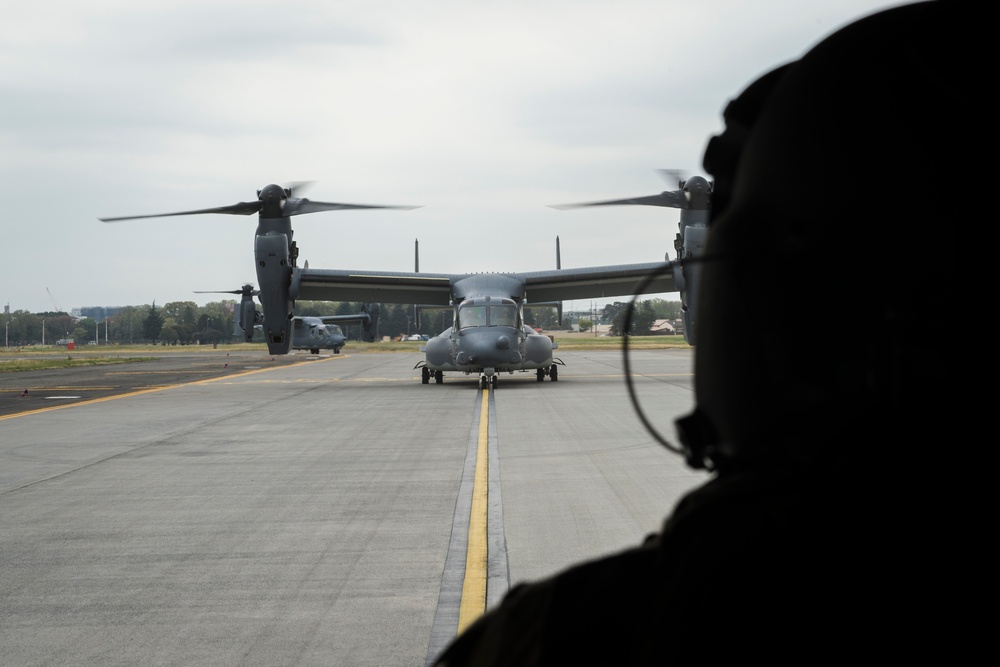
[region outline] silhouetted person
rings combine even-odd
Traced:
[[[716,182],[712,224],[702,275],[695,356],[696,411],[677,424],[689,464],[714,470],[713,478],[681,500],[658,534],[637,548],[582,564],[539,582],[520,586],[446,648],[441,665],[620,665],[761,660],[804,664],[941,658],[956,662],[976,641],[971,611],[986,585],[975,535],[990,531],[964,487],[986,426],[964,369],[984,364],[990,349],[965,336],[977,330],[955,296],[982,287],[973,276],[983,241],[971,236],[986,226],[983,201],[961,175],[991,155],[992,144],[973,136],[986,117],[983,23],[961,3],[925,3],[880,12],[841,29],[797,60],[762,77],[726,107],[726,131],[709,143],[703,163]]]

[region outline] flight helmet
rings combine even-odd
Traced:
[[[947,397],[932,389],[952,379],[963,348],[956,346],[934,351],[947,357],[930,361],[925,346],[928,329],[947,330],[952,297],[969,266],[958,258],[968,247],[949,238],[948,230],[974,218],[971,193],[957,180],[948,188],[939,174],[972,167],[976,143],[963,136],[983,99],[974,74],[978,41],[968,33],[970,18],[947,3],[930,2],[888,9],[855,22],[827,37],[798,60],[775,69],[749,86],[725,111],[726,130],[708,143],[703,164],[715,180],[712,216],[698,302],[699,337],[695,350],[696,411],[676,423],[687,461],[696,467],[720,468],[764,461],[803,466],[844,459],[845,443],[891,433],[890,446],[866,447],[865,456],[890,460],[901,453],[902,441],[948,431],[965,387],[951,387]]]

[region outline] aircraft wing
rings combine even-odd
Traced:
[[[526,291],[526,300],[529,304],[541,302],[637,295],[639,284],[653,271],[665,268],[665,262],[550,270],[515,274],[524,280]],[[659,294],[679,291],[672,270],[666,269],[643,290],[643,294]]]
[[[346,325],[357,324],[368,324],[371,320],[371,316],[366,313],[356,313],[356,314],[324,316],[313,316],[324,324],[342,324]]]
[[[449,305],[452,278],[459,277],[448,274],[331,270],[296,268],[293,272],[290,293],[293,299],[393,303],[415,303],[433,305]]]
[[[290,296],[297,300],[352,301],[414,304],[447,306],[450,302],[453,282],[465,278],[469,274],[443,274],[312,269],[308,268],[295,268],[293,272]],[[523,281],[528,303],[633,295],[638,293],[639,284],[653,271],[664,268],[664,263],[633,264],[489,275],[506,275]],[[672,272],[669,268],[642,291],[646,294],[678,292]]]

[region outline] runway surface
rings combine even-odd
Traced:
[[[349,349],[338,355],[271,357],[263,353],[174,355],[167,361],[0,377],[0,664],[423,665],[485,604],[493,604],[511,584],[548,575],[574,562],[635,545],[659,525],[679,497],[704,479],[655,442],[642,427],[628,400],[619,352],[565,352],[558,382],[537,383],[533,373],[503,375],[496,390],[480,391],[475,377],[447,373],[443,384],[422,385],[413,367],[422,354],[352,354]],[[692,402],[691,350],[636,351],[632,364],[643,403],[671,439],[673,419],[691,410]]]

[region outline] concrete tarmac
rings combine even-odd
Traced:
[[[461,580],[488,578],[491,604],[512,584],[548,575],[576,561],[632,546],[657,527],[681,495],[705,479],[663,448],[643,429],[628,400],[618,352],[564,352],[559,381],[537,383],[533,373],[505,375],[484,400],[475,377],[447,373],[443,384],[422,385],[413,366],[423,355],[408,353],[335,355],[268,355],[171,357],[172,370],[151,362],[31,376],[30,398],[6,400],[0,419],[0,664],[329,665],[424,665],[457,630],[457,599],[468,595]],[[643,403],[672,440],[672,420],[693,406],[690,350],[636,351],[632,364]],[[480,570],[467,548],[477,530],[477,497],[489,505],[488,556]],[[110,387],[112,371],[140,372],[130,386],[84,397],[64,387]],[[482,438],[488,439],[488,487],[473,477]],[[23,381],[1,376],[3,396]],[[78,399],[39,398],[48,390]]]

